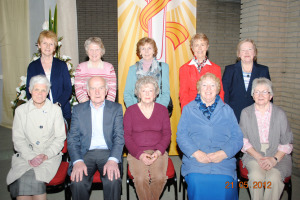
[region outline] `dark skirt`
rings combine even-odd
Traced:
[[[38,195],[46,193],[46,187],[45,183],[41,181],[37,181],[35,177],[35,174],[33,169],[31,169],[24,174],[18,179],[12,183],[11,183],[9,187],[12,198],[16,198],[18,196],[27,196]]]

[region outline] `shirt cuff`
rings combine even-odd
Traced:
[[[247,138],[243,138],[243,144],[244,144],[242,149],[240,150],[244,153],[246,153],[247,150],[252,147],[252,146]]]
[[[80,161],[85,162],[81,159],[79,159],[73,162],[73,166],[78,162]]]
[[[278,151],[285,152],[283,153],[290,154],[292,152],[293,148],[293,144],[287,144],[285,145],[278,145]]]
[[[117,162],[115,163],[119,163],[119,160],[117,158],[113,157],[109,157],[108,160],[111,160]]]

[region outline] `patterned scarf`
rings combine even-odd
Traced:
[[[205,103],[203,103],[201,99],[200,94],[197,94],[196,99],[195,97],[195,101],[196,101],[199,108],[202,112],[204,115],[205,116],[210,120],[210,118],[212,114],[215,109],[220,98],[220,96],[218,95],[216,95],[215,101],[212,105],[207,107]]]
[[[195,62],[196,62],[198,67],[197,68],[200,74],[201,69],[205,66],[205,64],[207,61],[208,60],[206,56],[205,59],[200,63],[199,63],[197,58],[195,57],[193,58]]]
[[[137,68],[136,72],[137,80],[145,76],[150,76],[154,77],[157,81],[158,83],[160,76],[160,70],[161,70],[159,66],[159,62],[154,58],[150,67],[148,71],[144,71],[143,68],[143,59],[142,59],[136,63]]]

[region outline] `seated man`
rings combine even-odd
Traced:
[[[120,177],[120,173],[122,158],[121,159],[124,143],[123,118],[123,114],[121,105],[117,103],[105,100],[108,88],[105,79],[101,77],[93,77],[88,80],[87,89],[90,101],[74,106],[73,111],[70,131],[67,138],[68,144],[68,149],[71,160],[69,171],[69,175],[71,176],[71,182],[72,200],[88,200],[90,195],[90,190],[94,173],[99,170],[103,184],[104,199],[121,199],[121,186],[122,182]]]

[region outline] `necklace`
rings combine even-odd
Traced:
[[[243,72],[247,73],[251,73],[252,71],[253,66],[251,66],[249,70],[249,67],[248,69],[242,65],[242,68]]]

